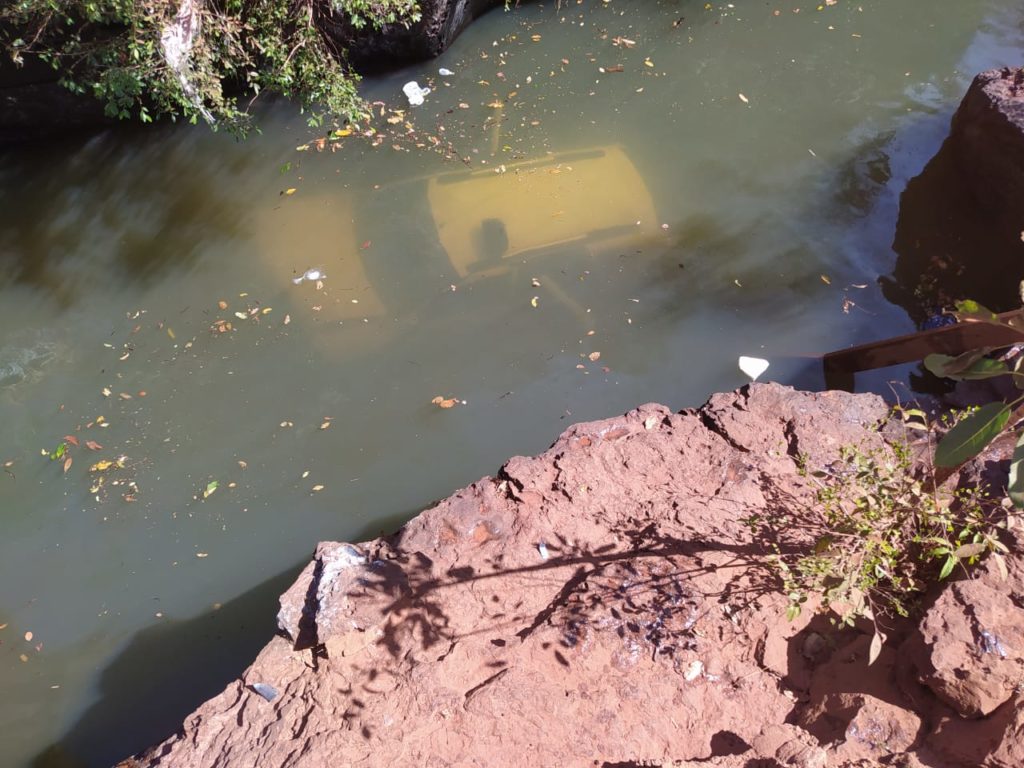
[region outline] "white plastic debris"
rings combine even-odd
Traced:
[[[456,74],[451,70],[442,67],[438,71],[440,75],[447,77]]]
[[[704,668],[704,664],[699,660],[694,660],[688,665],[683,674],[684,681],[692,682],[702,675]]]
[[[310,268],[300,276],[293,278],[292,282],[297,285],[301,284],[304,280],[313,281],[323,280],[327,276],[322,269],[314,268]]]
[[[198,0],[181,0],[174,20],[161,30],[161,48],[164,60],[176,75],[183,92],[206,121],[211,124],[215,123],[214,117],[205,106],[192,79],[192,52],[201,35],[202,3]]]
[[[412,106],[418,106],[424,104],[424,97],[430,93],[432,89],[426,88],[421,88],[416,81],[410,81],[403,86],[403,92]]]
[[[753,381],[755,381],[769,368],[769,362],[764,359],[744,356],[740,356],[738,360],[739,369]]]
[[[540,542],[537,547],[540,555],[543,560],[548,560],[550,556],[547,548],[545,542]]]
[[[250,685],[250,688],[262,697],[268,702],[277,697],[278,693],[277,689],[268,684],[257,682]]]

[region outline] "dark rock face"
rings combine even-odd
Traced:
[[[991,70],[976,77],[953,119],[950,136],[920,174],[910,181],[900,197],[899,216],[892,249],[898,254],[893,276],[882,279],[882,291],[891,302],[903,307],[919,326],[935,313],[967,297],[1001,312],[1019,306],[1018,282],[1024,277],[1024,244],[1020,235],[1024,229],[1024,87],[1018,83],[1024,70]]]
[[[0,145],[29,140],[48,138],[59,133],[100,126],[110,122],[105,116],[103,104],[91,97],[73,94],[58,83],[56,73],[43,63],[29,59],[23,68],[16,67],[4,57],[0,57],[0,105]]]
[[[974,195],[1006,227],[1019,238],[1024,228],[1024,68],[1006,68],[982,72],[974,80],[953,119],[951,138],[955,157]]]
[[[421,21],[407,27],[401,24],[386,25],[380,32],[369,29],[355,30],[343,14],[337,14],[326,23],[325,31],[339,47],[347,50],[349,62],[360,72],[374,72],[396,68],[413,62],[436,57],[448,47],[473,19],[478,17],[491,8],[501,4],[501,0],[420,0]]]

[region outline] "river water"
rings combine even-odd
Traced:
[[[0,763],[13,766],[103,766],[168,734],[188,711],[240,672],[272,632],[276,599],[319,540],[370,537],[499,466],[509,455],[541,451],[573,421],[608,416],[653,399],[681,409],[744,383],[738,355],[769,358],[769,379],[819,387],[816,353],[914,328],[908,310],[885,300],[878,279],[893,272],[900,194],[940,147],[956,104],[976,70],[1019,62],[1021,14],[1012,0],[870,0],[812,5],[587,2],[494,11],[470,27],[442,59],[363,83],[375,117],[336,135],[311,127],[285,103],[261,109],[262,132],[243,143],[189,126],[113,131],[10,152],[0,162],[0,464]],[[421,107],[406,106],[401,85],[412,78],[431,90]],[[860,388],[882,389],[905,370],[858,379]],[[322,277],[293,282],[311,268]]]

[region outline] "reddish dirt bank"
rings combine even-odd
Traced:
[[[189,716],[178,734],[122,766],[723,766],[748,768],[895,765],[1016,767],[1024,764],[1024,715],[1020,687],[1024,672],[1024,564],[1014,555],[1007,582],[985,567],[929,596],[922,618],[892,629],[879,661],[868,667],[869,636],[856,630],[836,631],[820,618],[787,622],[766,542],[754,540],[741,520],[752,513],[770,515],[812,503],[813,491],[797,469],[798,454],[819,467],[835,460],[840,445],[883,446],[887,406],[873,395],[803,394],[777,385],[754,385],[737,393],[716,395],[703,408],[677,413],[649,404],[618,418],[573,426],[543,455],[509,460],[496,477],[483,479],[419,515],[393,536],[358,545],[326,542],[281,602],[280,631],[241,678]]]

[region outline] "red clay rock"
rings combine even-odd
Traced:
[[[912,658],[923,683],[929,686],[939,698],[965,718],[980,717],[990,714],[1013,697],[1024,678],[1024,614],[1013,599],[1021,599],[1020,583],[1014,584],[1002,580],[994,565],[988,564],[978,577],[955,583],[941,593],[920,624],[921,637]]]
[[[854,764],[914,748],[927,724],[909,711],[912,702],[895,682],[897,657],[890,647],[867,673],[865,635],[788,624],[774,572],[764,557],[772,550],[741,521],[752,513],[770,514],[780,501],[813,507],[813,491],[798,471],[797,455],[821,464],[836,460],[840,445],[881,446],[886,407],[878,397],[837,393],[803,394],[775,385],[757,385],[716,398],[701,410],[676,413],[650,404],[613,419],[573,426],[543,455],[509,460],[497,477],[483,479],[417,516],[395,535],[358,546],[327,542],[282,600],[281,635],[268,644],[242,678],[188,717],[179,733],[125,765],[191,767],[374,765],[409,766],[550,766],[617,765],[821,768]],[[1014,718],[991,747],[1009,754]],[[929,766],[954,765],[945,752]]]

